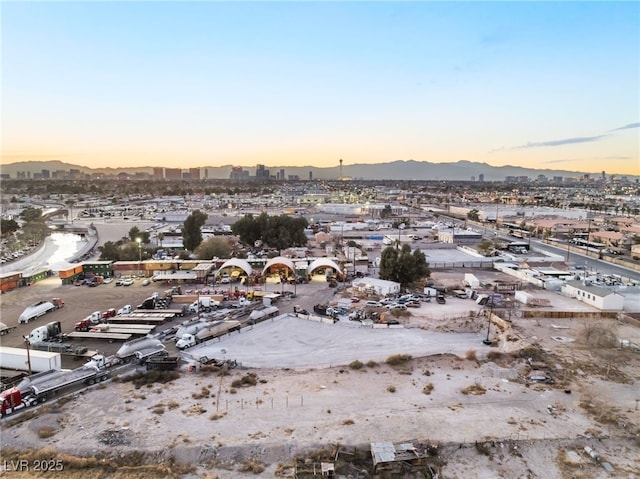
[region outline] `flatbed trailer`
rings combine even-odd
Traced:
[[[124,316],[121,316],[110,318],[109,321],[110,324],[121,324],[119,323],[128,324],[149,325],[151,324],[155,325],[165,323],[168,319],[172,319],[164,316],[135,316],[128,315]]]
[[[126,334],[138,336],[142,335],[144,336],[148,335],[153,328],[149,329],[122,328],[116,327],[111,327],[106,333],[121,334]]]
[[[155,328],[157,325],[134,324],[128,323],[115,323],[109,322],[105,324],[109,327],[109,332],[113,329],[119,329],[123,328],[139,330],[145,330],[149,331]]]
[[[131,338],[132,334],[128,333],[92,332],[83,332],[75,331],[67,334],[68,337],[72,339],[100,339],[109,340],[126,341]]]
[[[157,314],[163,314],[168,315],[171,317],[179,316],[185,313],[182,309],[135,309],[132,313],[150,314],[148,313]]]

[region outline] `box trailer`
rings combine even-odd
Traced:
[[[30,350],[28,355],[26,349],[8,347],[0,346],[0,368],[24,371],[29,371],[28,360],[28,356],[31,363],[31,371],[35,373],[55,369],[61,369],[61,354],[57,352]]]

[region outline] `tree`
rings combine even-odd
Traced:
[[[414,282],[429,276],[430,272],[424,253],[417,249],[412,252],[410,245],[406,244],[399,250],[393,247],[388,247],[383,250],[381,255],[380,272],[380,278],[400,283],[404,287]]]
[[[0,219],[0,236],[5,237],[15,232],[19,229],[19,225],[16,221],[12,219],[8,220],[4,219]]]
[[[42,209],[32,207],[28,207],[20,213],[20,217],[22,217],[25,222],[36,222],[43,221],[42,213]]]
[[[150,233],[147,231],[141,231],[136,225],[129,230],[128,235],[132,242],[133,241],[137,241],[137,238],[140,238],[142,243],[147,244],[151,243],[150,242]]]
[[[186,250],[195,251],[202,241],[202,235],[201,228],[205,223],[208,216],[199,210],[195,210],[192,214],[187,217],[183,224],[183,243]]]
[[[391,216],[392,215],[392,211],[391,206],[387,204],[388,205],[385,205],[383,209],[380,213],[380,218],[385,219]]]
[[[232,232],[238,235],[241,242],[253,246],[256,241],[260,240],[265,244],[271,247],[281,250],[293,246],[304,246],[308,242],[304,230],[309,225],[305,217],[297,217],[293,218],[284,214],[277,216],[269,216],[265,213],[262,214],[256,218],[249,214],[237,221],[232,226]]]
[[[196,248],[195,253],[197,259],[204,260],[208,260],[215,257],[220,258],[228,258],[231,256],[232,248],[228,240],[217,237],[212,237],[204,241]]]
[[[480,221],[479,212],[477,209],[473,209],[467,213],[467,217],[469,220],[478,222]]]
[[[103,245],[98,247],[98,249],[101,253],[100,260],[103,261],[120,261],[120,248],[114,242],[108,241]]]
[[[485,256],[488,256],[494,249],[494,244],[490,240],[484,239],[478,244],[477,249],[478,251]]]

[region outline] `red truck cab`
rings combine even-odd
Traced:
[[[4,391],[0,394],[0,415],[3,416],[13,411],[17,407],[22,405],[22,399],[21,392],[15,387],[8,390]]]

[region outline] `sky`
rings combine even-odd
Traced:
[[[1,143],[3,164],[33,160],[59,160],[92,168],[138,166],[191,167],[216,166],[336,166],[341,158],[345,165],[409,160],[437,162],[477,161],[489,164],[640,175],[640,3],[636,2],[274,2],[93,2],[15,2],[1,1]]]

